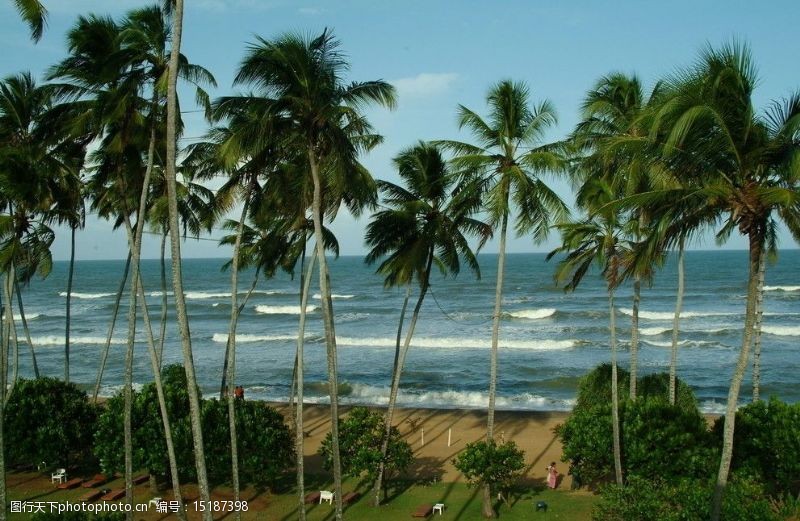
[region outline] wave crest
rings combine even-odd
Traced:
[[[542,319],[551,317],[558,311],[554,308],[537,308],[535,309],[528,309],[511,312],[508,313],[509,316],[513,318],[526,319]]]
[[[299,315],[301,311],[300,305],[269,306],[267,305],[258,305],[254,307],[256,312],[262,314],[278,314]],[[318,306],[306,306],[307,313],[311,313],[317,310]]]

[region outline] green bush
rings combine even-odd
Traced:
[[[385,423],[383,414],[371,411],[364,407],[354,407],[339,423],[339,436],[340,454],[343,473],[355,477],[365,476],[370,483],[375,481],[381,458],[381,449],[385,432]],[[389,481],[406,470],[412,461],[412,448],[402,437],[396,427],[392,427],[385,465],[385,474],[384,485],[388,485]],[[323,458],[323,467],[329,471],[332,467],[331,433],[327,434],[318,451]]]
[[[51,378],[40,378],[33,380],[19,379],[5,408],[4,417],[5,456],[7,465],[20,464],[37,464],[44,461],[50,466],[68,467],[72,456],[82,458],[91,453],[92,434],[97,416],[97,408],[90,403],[86,394],[75,385]]]
[[[521,475],[524,468],[524,453],[512,440],[499,445],[495,440],[481,441],[470,443],[452,461],[456,469],[464,475],[470,486],[489,485],[492,493],[503,491],[512,488]]]
[[[592,511],[592,521],[704,521],[710,518],[710,508],[713,491],[713,481],[685,479],[675,483],[668,483],[661,481],[652,481],[639,478],[631,478],[624,488],[613,484],[606,487],[601,491],[601,498]],[[725,521],[777,521],[782,518],[774,512],[762,488],[752,481],[735,480],[728,484],[724,498],[721,519]]]
[[[636,476],[649,479],[658,478],[670,481],[690,477],[705,478],[716,454],[704,419],[697,409],[696,399],[688,386],[678,381],[678,402],[674,407],[667,403],[668,374],[656,374],[640,378],[636,402],[620,398],[620,417],[623,472],[625,476]],[[555,429],[563,448],[562,461],[570,462],[570,471],[576,483],[594,487],[614,478],[611,407],[611,364],[602,364],[585,376],[580,382],[576,406],[567,421]],[[627,397],[629,377],[627,372],[619,369],[620,397]]]
[[[236,408],[240,482],[246,483],[268,484],[291,465],[293,450],[291,435],[280,414],[262,401],[236,401]],[[134,395],[133,416],[133,464],[135,469],[147,469],[150,474],[166,479],[170,473],[163,424],[154,383],[150,383]],[[179,365],[171,365],[162,369],[162,381],[180,479],[184,481],[196,480],[193,438],[189,416],[189,403],[184,369]],[[213,484],[231,482],[230,438],[227,403],[214,400],[201,400],[201,413],[208,480]],[[106,408],[98,421],[94,449],[104,471],[110,473],[124,471],[123,434],[123,414],[124,400],[121,393],[107,401]]]
[[[767,402],[761,401],[753,403],[739,409],[736,415],[732,469],[739,474],[751,476],[764,483],[770,493],[774,495],[785,494],[797,494],[800,483],[800,428],[800,404],[787,404],[773,397]],[[720,445],[725,417],[720,417],[715,424],[714,432]]]

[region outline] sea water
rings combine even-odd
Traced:
[[[579,378],[600,363],[610,361],[609,306],[605,284],[597,272],[589,273],[575,292],[566,294],[553,280],[555,261],[546,262],[544,254],[513,254],[507,255],[500,336],[497,409],[567,410],[572,407]],[[444,278],[434,270],[431,287],[423,305],[401,381],[400,405],[417,407],[480,408],[487,404],[491,327],[496,277],[497,255],[482,254],[480,281],[464,266],[459,276]],[[742,251],[693,251],[686,254],[686,281],[679,339],[678,376],[692,386],[704,411],[721,412],[741,345],[746,297],[747,253]],[[341,403],[381,405],[387,403],[397,329],[405,288],[383,289],[383,278],[356,256],[330,260]],[[241,314],[237,335],[236,384],[243,385],[248,399],[288,400],[295,353],[299,313],[299,278],[281,274],[270,280],[261,280]],[[800,395],[800,250],[786,250],[766,271],[761,367],[761,393],[796,403]],[[195,366],[203,394],[218,395],[230,315],[230,273],[220,270],[226,259],[184,259],[183,270]],[[88,390],[94,385],[124,261],[78,261],[75,266],[70,355],[71,380]],[[40,370],[45,375],[63,377],[67,262],[57,262],[46,280],[35,279],[22,293]],[[676,259],[672,256],[641,293],[639,374],[668,371],[677,279]],[[326,363],[318,285],[313,281],[305,339],[305,400],[316,403],[328,402]],[[119,390],[122,381],[127,325],[127,297],[123,297],[101,390],[107,396]],[[630,282],[617,289],[615,299],[620,366],[628,368],[632,293]],[[161,303],[159,260],[143,260],[141,264],[154,334],[158,338]],[[181,363],[183,359],[172,303],[171,272],[167,266],[169,308],[164,363]],[[137,385],[153,380],[141,320],[137,329],[134,376]],[[30,355],[20,326],[20,374],[31,377]],[[240,275],[240,302],[254,277],[251,271]],[[750,368],[740,395],[743,402],[751,399]],[[415,286],[409,305],[408,322],[417,294]]]

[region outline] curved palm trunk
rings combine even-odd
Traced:
[[[493,441],[496,392],[499,334],[499,329],[502,310],[502,295],[504,276],[505,254],[508,219],[508,211],[503,214],[501,229],[498,259],[495,303],[493,315],[491,349],[490,360],[489,399],[487,417],[487,439]],[[495,514],[491,502],[491,489],[489,484],[484,484],[482,510],[483,516],[487,518],[494,518]],[[508,190],[506,188],[505,200],[507,206],[508,201]]]
[[[131,261],[131,254],[129,250],[122,278],[115,298],[115,302],[111,320],[99,367],[93,394],[93,402],[97,404],[98,395],[113,335],[114,329],[120,306],[121,298],[125,288],[129,272]]]
[[[23,331],[25,335],[27,343],[29,347],[34,375],[37,380],[40,376],[34,347],[24,309],[23,301],[20,288],[18,282],[14,281],[14,286],[20,313],[20,317],[23,327]]]
[[[4,411],[6,399],[7,369],[8,341],[9,337],[7,335],[8,319],[11,309],[10,303],[11,283],[12,278],[6,273],[4,282],[3,295],[2,301],[0,305],[5,306],[5,326],[0,328],[0,521],[5,521],[7,517],[6,479],[5,474]]]
[[[226,345],[226,354],[225,363],[227,367],[223,379],[223,392],[225,388],[225,377],[227,377],[227,403],[229,422],[231,459],[231,470],[234,501],[239,501],[240,494],[237,435],[236,426],[234,386],[235,382],[235,365],[236,331],[239,314],[237,301],[238,297],[238,281],[239,259],[244,222],[246,218],[250,200],[249,193],[244,202],[240,219],[237,229],[233,252],[231,271],[231,314],[228,339]],[[241,512],[237,509],[234,516],[237,520],[241,519]]]
[[[639,337],[639,311],[641,288],[641,279],[637,274],[634,278],[633,289],[633,302],[631,323],[632,325],[631,336],[630,359],[630,382],[629,395],[631,400],[635,400],[637,392],[638,357]]]
[[[298,364],[298,355],[296,350],[296,352],[290,386],[289,401],[289,409],[294,415],[295,404]],[[301,255],[300,272],[300,291],[299,298],[301,307],[303,305],[305,273],[306,247],[306,236],[304,231],[303,238],[303,247]],[[293,422],[296,422],[295,418],[293,416]]]
[[[680,320],[684,291],[684,265],[685,255],[684,240],[682,237],[679,242],[678,259],[678,285],[675,310],[672,327],[671,354],[669,377],[669,401],[671,405],[675,405],[677,392],[677,376],[676,378],[677,369],[678,339],[680,327]]]
[[[71,245],[66,297],[65,354],[64,379],[65,383],[69,383],[69,376],[70,370],[69,366],[70,348],[71,305],[71,297],[72,293],[74,269],[75,251],[75,241],[76,227],[71,226]]]
[[[753,402],[760,401],[760,367],[761,345],[762,322],[766,260],[766,248],[763,248],[759,258],[757,290],[755,317],[753,346],[753,356],[754,354],[752,379],[753,389]]]
[[[13,345],[13,354],[14,360],[12,370],[12,378],[8,390],[6,399],[8,400],[13,393],[15,387],[18,381],[19,371],[19,346],[17,326],[13,314],[11,316],[11,334],[10,338],[11,342],[9,346]],[[13,283],[11,289],[14,294],[14,287]],[[10,298],[14,298],[12,294]]]
[[[176,183],[177,97],[176,89],[181,40],[184,2],[180,0],[175,0],[173,12],[172,45],[168,73],[167,98],[166,167],[166,181],[168,193],[169,224],[171,240],[171,253],[173,277],[173,288],[176,306],[176,315],[179,326],[189,398],[191,427],[199,492],[201,501],[208,502],[210,498],[205,460],[201,418],[200,398],[197,392],[197,383],[193,360],[191,339],[182,282],[182,267],[181,262]],[[204,521],[212,521],[212,513],[206,509],[201,516]]]
[[[295,416],[295,435],[298,502],[299,521],[306,521],[304,482],[304,431],[303,406],[304,384],[304,340],[307,303],[316,255],[312,255],[309,260],[307,269],[304,276],[302,292],[296,355],[296,386],[297,400]]]
[[[735,424],[735,416],[738,403],[739,393],[747,366],[753,331],[753,325],[755,321],[756,302],[758,290],[758,279],[759,261],[764,244],[764,237],[753,229],[749,234],[749,267],[747,301],[742,345],[736,367],[733,374],[729,391],[723,429],[723,442],[717,479],[712,504],[712,510],[711,517],[712,521],[719,521],[721,512],[722,500],[723,493],[726,486],[730,469],[733,447],[733,440]]]
[[[429,287],[429,280],[433,257],[432,249],[429,253],[419,296],[415,306],[406,336],[401,350],[396,350],[390,395],[385,418],[385,430],[381,448],[381,457],[376,481],[374,487],[374,506],[379,506],[381,489],[384,489],[384,498],[386,497],[384,484],[385,476],[385,465],[391,433],[392,421],[399,389],[400,380],[405,361],[419,316],[423,302]],[[409,297],[411,287],[406,295],[400,318],[400,323],[398,328],[397,347],[400,348],[400,338],[406,307]]]
[[[165,253],[168,234],[163,233],[160,248],[160,271],[161,293],[161,305],[160,328],[158,354],[159,368],[163,363],[163,355],[165,343],[167,321],[168,303],[167,290]]]
[[[141,275],[138,276],[138,298],[142,311],[148,348],[154,379],[161,418],[164,431],[174,499],[183,505],[182,491],[181,492],[177,461],[174,446],[171,428],[161,375],[160,359],[156,351],[144,289],[142,282]],[[186,512],[180,508],[177,512],[178,519],[186,520]]]
[[[610,316],[609,321],[611,353],[612,375],[611,385],[612,397],[612,424],[613,446],[615,473],[616,485],[623,486],[621,456],[620,433],[618,386],[617,355],[616,326],[616,320],[614,304],[614,293],[613,289],[609,289],[608,293],[609,297],[609,306]]]
[[[333,465],[336,519],[342,521],[342,477],[339,445],[337,353],[332,304],[324,246],[322,227],[323,214],[322,209],[322,189],[317,159],[314,154],[314,148],[313,143],[308,143],[308,156],[314,187],[312,208],[313,214],[314,233],[316,244],[316,253],[319,264],[319,279],[327,354],[327,367],[328,371],[331,414],[331,444]]]

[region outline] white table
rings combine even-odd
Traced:
[[[331,505],[334,497],[334,493],[330,491],[320,491],[320,499],[319,501],[320,505],[323,501],[327,501]]]
[[[438,512],[440,514],[438,515],[443,515],[443,511],[446,505],[442,503],[438,503],[433,506],[432,513],[434,514]]]

